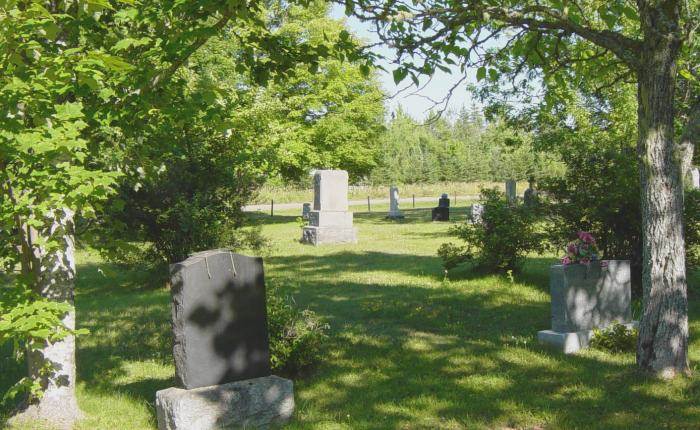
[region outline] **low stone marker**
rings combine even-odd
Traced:
[[[307,220],[309,219],[309,214],[311,211],[311,203],[303,203],[302,212],[302,219]]]
[[[474,223],[481,223],[483,220],[484,207],[483,204],[478,203],[474,203],[471,207],[471,211],[470,218],[473,224]]]
[[[438,207],[432,208],[432,221],[449,221],[449,216],[450,200],[447,193],[443,193],[440,197]]]
[[[512,180],[508,180],[505,182],[506,196],[507,200],[511,203],[515,203],[517,200],[516,181],[511,179]]]
[[[535,179],[531,177],[529,180],[529,186],[525,191],[523,196],[523,200],[525,205],[531,207],[536,207],[539,203],[539,194],[535,186]]]
[[[265,427],[275,423],[283,423],[291,417],[294,409],[293,385],[291,381],[271,375],[263,264],[262,259],[235,254],[227,250],[212,250],[194,254],[184,261],[171,265],[172,325],[174,337],[173,352],[178,386],[156,392],[156,408],[159,430],[210,430],[235,427]]]
[[[309,212],[309,225],[302,227],[302,242],[317,245],[333,243],[357,243],[357,232],[353,225],[353,213],[348,210],[348,172],[341,170],[317,170],[314,175],[314,205],[313,210]]]
[[[550,286],[552,321],[551,330],[538,331],[538,339],[541,343],[550,345],[564,353],[573,353],[588,346],[594,329],[602,329],[614,323],[621,323],[632,327],[634,323],[631,318],[631,293],[630,262],[626,260],[610,260],[604,263],[594,262],[587,264],[553,265],[550,269]]]
[[[700,189],[700,170],[699,168],[695,168],[691,170],[691,179],[692,187],[696,189]]]
[[[392,186],[389,193],[390,201],[390,210],[387,218],[392,219],[402,219],[405,217],[400,210],[399,205],[399,194],[398,187]]]

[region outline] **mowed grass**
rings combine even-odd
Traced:
[[[536,345],[536,331],[549,327],[548,267],[554,258],[530,257],[523,273],[509,277],[477,275],[463,269],[453,272],[446,281],[435,251],[445,240],[450,223],[430,223],[428,210],[405,210],[406,220],[398,222],[384,219],[384,213],[356,214],[359,244],[316,247],[299,244],[300,230],[296,211],[271,217],[259,214],[252,215],[271,242],[264,255],[267,284],[276,284],[300,306],[312,309],[328,321],[332,330],[319,364],[295,379],[296,413],[289,429],[488,429],[523,428],[570,429],[648,429],[653,428],[692,429],[700,428],[700,376],[661,382],[636,370],[633,354],[614,355],[592,350],[566,357]],[[91,334],[80,338],[78,347],[79,401],[87,416],[77,429],[156,429],[154,398],[157,390],[173,385],[174,369],[171,358],[169,292],[164,288],[150,283],[142,271],[118,269],[101,261],[94,253],[81,252],[76,301],[79,325],[91,329]],[[695,368],[700,360],[700,283],[695,273],[690,286],[691,365]],[[453,218],[464,219],[465,208],[455,209]]]

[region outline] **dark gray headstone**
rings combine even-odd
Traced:
[[[227,250],[213,250],[194,254],[183,262],[170,265],[174,340],[173,350],[178,384],[187,389],[210,386],[271,375],[270,365],[263,264],[262,258],[245,256],[232,253]]]
[[[449,208],[450,206],[450,199],[449,199],[447,194],[442,194],[441,198],[440,196],[438,207],[445,207]]]

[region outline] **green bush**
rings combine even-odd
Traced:
[[[589,345],[593,348],[604,350],[615,353],[628,352],[635,352],[638,334],[637,328],[628,328],[622,324],[616,323],[604,329],[595,329]]]
[[[696,268],[700,267],[700,189],[695,189],[687,192],[685,196],[685,226],[686,254],[687,266],[690,268]]]
[[[285,374],[296,374],[316,362],[320,355],[322,345],[326,338],[329,326],[325,323],[312,311],[307,309],[301,311],[295,304],[293,298],[281,294],[277,286],[270,284],[267,289],[267,300],[268,324],[271,354],[271,364],[273,371]]]
[[[444,267],[448,270],[466,261],[474,261],[479,268],[492,272],[506,272],[510,270],[517,271],[521,266],[525,255],[530,252],[542,252],[545,248],[544,236],[538,229],[537,214],[536,209],[518,204],[511,204],[507,202],[503,193],[497,190],[485,189],[481,193],[481,203],[484,207],[482,221],[478,223],[467,222],[452,228],[449,233],[464,241],[465,245],[461,247],[453,244],[443,244],[438,251],[438,255],[442,258]]]

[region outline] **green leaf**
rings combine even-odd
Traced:
[[[477,71],[476,75],[477,81],[479,81],[483,80],[486,76],[487,71],[486,67],[482,66]]]
[[[404,80],[408,73],[408,69],[402,67],[397,69],[396,69],[392,72],[393,76],[394,84],[398,84]]]

